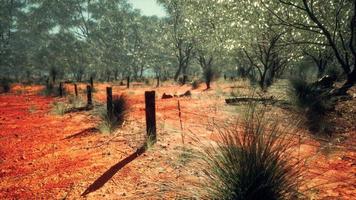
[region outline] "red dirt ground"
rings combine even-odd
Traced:
[[[177,98],[164,100],[159,99],[163,93],[180,94],[191,88],[186,86],[169,85],[154,89],[157,93],[157,115],[158,143],[138,157],[135,152],[143,142],[145,135],[144,101],[143,94],[149,87],[140,85],[130,89],[114,85],[113,94],[126,93],[130,103],[130,113],[127,121],[123,127],[113,134],[102,134],[94,129],[99,123],[99,118],[91,112],[72,113],[58,116],[51,113],[52,102],[66,100],[36,95],[41,86],[13,86],[13,93],[0,95],[0,199],[138,199],[176,199],[183,195],[199,198],[199,194],[202,190],[193,186],[202,181],[202,172],[189,157],[183,155],[185,149],[193,148],[191,137],[206,141],[216,138],[214,127],[210,125],[223,122],[239,115],[239,109],[224,104],[224,98],[229,95],[231,84],[221,83],[213,85],[214,90],[203,92],[203,87],[193,91],[193,98],[180,98],[182,117],[182,127],[178,115]],[[347,140],[337,143],[333,142],[327,143],[316,140],[305,133],[302,134],[302,145],[295,147],[298,157],[305,160],[304,188],[307,199],[353,199],[356,195],[356,174],[355,129],[351,129],[342,134]],[[97,105],[105,103],[105,88],[108,84],[96,85],[94,97]],[[269,116],[277,116],[288,123],[290,112],[275,107],[269,111]],[[69,92],[73,89],[71,85],[65,86]],[[85,85],[80,85],[80,92],[84,91]],[[84,196],[80,196],[86,191],[90,192]],[[183,148],[182,135],[185,135]]]

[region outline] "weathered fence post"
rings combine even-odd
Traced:
[[[155,91],[146,91],[145,94],[145,104],[146,122],[146,126],[147,134],[150,139],[155,142],[156,140],[156,122],[155,103]]]
[[[87,106],[92,106],[92,90],[90,85],[87,85]]]
[[[130,76],[127,76],[127,88],[131,87],[130,86]]]
[[[77,98],[78,94],[77,84],[74,84],[75,95]]]
[[[91,75],[90,80],[90,84],[92,91],[94,88],[93,77]]]
[[[107,113],[109,117],[110,115],[110,118],[113,113],[113,109],[112,94],[112,89],[111,87],[107,87],[106,89],[107,95]]]
[[[59,84],[59,96],[62,97],[63,97],[63,84],[61,81]]]

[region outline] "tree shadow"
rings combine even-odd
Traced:
[[[146,151],[146,144],[144,144],[144,145],[135,151],[135,152],[111,167],[90,185],[81,195],[81,196],[85,196],[99,189],[105,185],[117,172],[132,161],[138,157]]]

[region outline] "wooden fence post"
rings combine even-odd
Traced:
[[[60,82],[59,87],[59,93],[60,97],[63,97],[63,84],[64,83]]]
[[[157,138],[156,137],[156,122],[155,103],[155,91],[146,91],[145,94],[145,104],[146,122],[146,126],[147,134],[150,139],[155,142]]]
[[[127,76],[127,88],[131,87],[130,86],[130,76]]]
[[[109,117],[111,117],[113,113],[113,109],[112,94],[112,89],[111,87],[107,87],[106,89],[107,95],[107,113]]]
[[[92,106],[92,90],[90,85],[87,85],[87,106]]]
[[[90,77],[90,84],[92,91],[94,88],[93,77]]]
[[[77,98],[78,94],[77,84],[74,84],[75,95]]]

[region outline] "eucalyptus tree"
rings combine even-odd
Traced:
[[[315,37],[300,37],[304,39],[297,42],[325,46],[332,48],[333,53],[341,68],[347,76],[347,80],[343,85],[332,93],[336,95],[346,93],[348,89],[354,85],[356,80],[356,69],[355,65],[356,61],[356,0],[331,0],[327,1],[321,0],[310,1],[304,0],[293,1],[289,0],[281,0],[270,2],[272,1],[261,0],[261,2],[264,6],[278,20],[278,24],[285,27],[290,27],[296,30],[302,34],[310,34]],[[271,5],[277,5],[279,9],[271,9]],[[322,41],[316,41],[315,38],[322,38]]]
[[[24,13],[23,9],[24,9],[26,1],[22,0],[5,0],[0,2],[0,66],[1,74],[8,77],[10,76],[10,73],[15,73],[18,65],[23,63],[17,63],[22,60],[16,57],[21,56],[20,49],[21,46],[18,41],[19,38],[18,33],[19,24],[18,23],[23,17]]]
[[[105,79],[109,81],[113,74],[115,79],[117,79],[119,74],[124,74],[129,75],[130,71],[129,67],[132,61],[132,54],[129,48],[130,43],[129,39],[130,23],[132,23],[134,18],[132,15],[133,10],[130,4],[128,4],[126,0],[115,0],[111,1],[97,1],[92,6],[92,17],[97,25],[93,28],[90,39],[94,43],[93,48],[93,54],[97,57],[97,62],[100,66],[101,73],[107,77]]]
[[[324,75],[328,66],[334,61],[334,55],[331,49],[329,48],[321,47],[317,48],[314,46],[310,45],[304,48],[303,50],[303,54],[313,62],[317,68],[318,74],[317,73],[318,78],[320,78]]]
[[[177,80],[180,75],[183,75],[182,83],[185,84],[188,76],[187,72],[188,68],[193,56],[194,40],[190,33],[189,29],[187,27],[187,23],[186,18],[187,16],[186,11],[186,7],[189,0],[158,0],[158,2],[162,4],[166,9],[169,16],[167,20],[167,25],[166,30],[168,31],[169,37],[168,39],[171,41],[173,50],[177,60],[177,68],[176,72],[174,76],[174,80]]]
[[[235,57],[237,68],[243,76],[252,78],[253,80],[257,79],[259,86],[264,90],[273,83],[274,79],[280,77],[287,65],[288,61],[292,59],[294,51],[289,51],[288,46],[285,41],[285,38],[292,34],[288,28],[275,27],[272,16],[264,7],[259,4],[259,0],[235,1],[222,0],[220,1],[215,1],[215,10],[214,14],[210,14],[218,23],[214,23],[210,22],[210,24],[218,24],[220,27],[213,26],[219,33],[224,48],[230,55]]]

